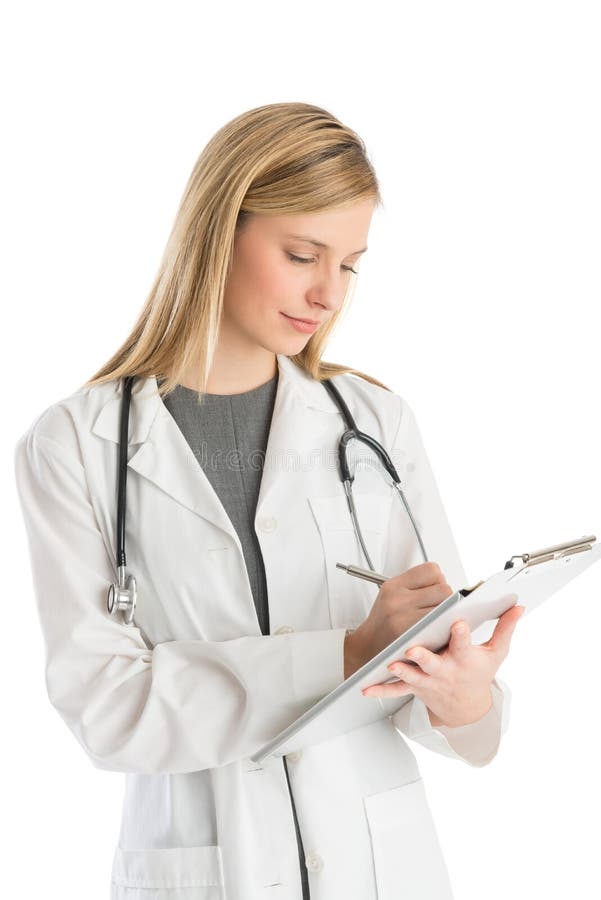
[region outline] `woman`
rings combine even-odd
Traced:
[[[47,651],[47,687],[51,701],[97,767],[127,773],[122,825],[112,871],[111,898],[346,900],[387,900],[403,896],[441,900],[452,893],[414,754],[404,738],[478,767],[494,758],[507,719],[508,691],[494,674],[506,654],[521,607],[502,616],[489,643],[476,648],[456,624],[448,649],[437,655],[422,648],[418,666],[400,665],[398,682],[370,689],[373,695],[415,695],[393,716],[258,766],[249,757],[436,604],[467,582],[410,406],[377,380],[350,368],[321,361],[322,352],[351,295],[379,190],[361,139],[324,109],[301,103],[278,103],[250,110],[222,127],[203,149],[186,187],[155,283],[134,329],[107,364],[78,390],[41,413],[16,445],[16,475],[30,546],[38,605]],[[354,496],[374,569],[392,575],[381,588],[336,569],[336,561],[364,565],[336,467],[336,450],[345,422],[321,380],[328,378],[337,386],[361,429],[382,443],[403,475],[404,489],[430,558],[425,564],[406,514],[386,481],[368,464],[356,479]],[[123,378],[135,374],[129,420],[126,541],[128,569],[137,579],[139,597],[133,625],[106,610],[107,587],[116,580],[116,477]]]

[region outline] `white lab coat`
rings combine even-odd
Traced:
[[[123,813],[110,884],[112,900],[301,900],[301,881],[290,797],[281,757],[259,766],[248,757],[343,680],[344,631],[365,619],[379,589],[336,568],[337,561],[364,565],[337,472],[337,444],[344,427],[341,415],[326,389],[283,355],[278,355],[279,379],[254,525],[265,563],[272,634],[261,635],[239,537],[189,445],[160,398],[155,377],[137,380],[133,387],[128,454],[126,560],[139,585],[135,628],[106,613],[108,583],[115,581],[117,470],[121,381],[79,390],[43,411],[17,442],[15,456],[17,483],[28,537],[36,599],[46,647],[46,681],[49,698],[96,767],[126,773]],[[431,728],[424,704],[415,697],[393,716],[287,756],[290,779],[306,855],[312,900],[446,900],[452,894],[417,761],[404,737],[477,767],[492,760],[507,722],[509,691],[498,678],[493,684],[494,706],[481,721],[459,728]],[[410,406],[399,396],[348,373],[334,378],[359,426],[384,444],[397,468],[428,553],[454,588],[468,584]],[[356,476],[355,496],[363,532],[375,569],[394,576],[423,561],[409,521],[391,487],[368,465]]]

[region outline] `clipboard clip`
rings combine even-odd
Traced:
[[[593,542],[597,540],[595,535],[589,535],[576,540],[554,545],[540,550],[513,556],[505,563],[504,569],[512,568],[514,564],[513,560],[518,559],[524,563],[524,567],[538,564],[551,559],[559,558],[583,551],[590,550]]]

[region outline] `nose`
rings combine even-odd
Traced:
[[[339,274],[330,276],[324,274],[307,290],[307,298],[313,307],[319,307],[333,315],[342,305],[349,287],[347,279],[341,278]]]

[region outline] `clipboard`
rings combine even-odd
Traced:
[[[405,652],[417,644],[435,652],[448,645],[452,625],[459,619],[468,622],[472,635],[472,643],[481,644],[491,636],[498,618],[515,604],[525,607],[525,616],[601,557],[601,543],[592,535],[539,550],[513,556],[505,563],[504,569],[470,587],[457,590],[386,647],[251,756],[252,761],[261,763],[271,756],[281,756],[364,726],[394,713],[413,698],[413,693],[397,697],[369,697],[362,694],[361,689],[371,684],[399,681],[387,670],[387,665],[396,660],[403,660],[412,666],[417,664],[405,658]]]

